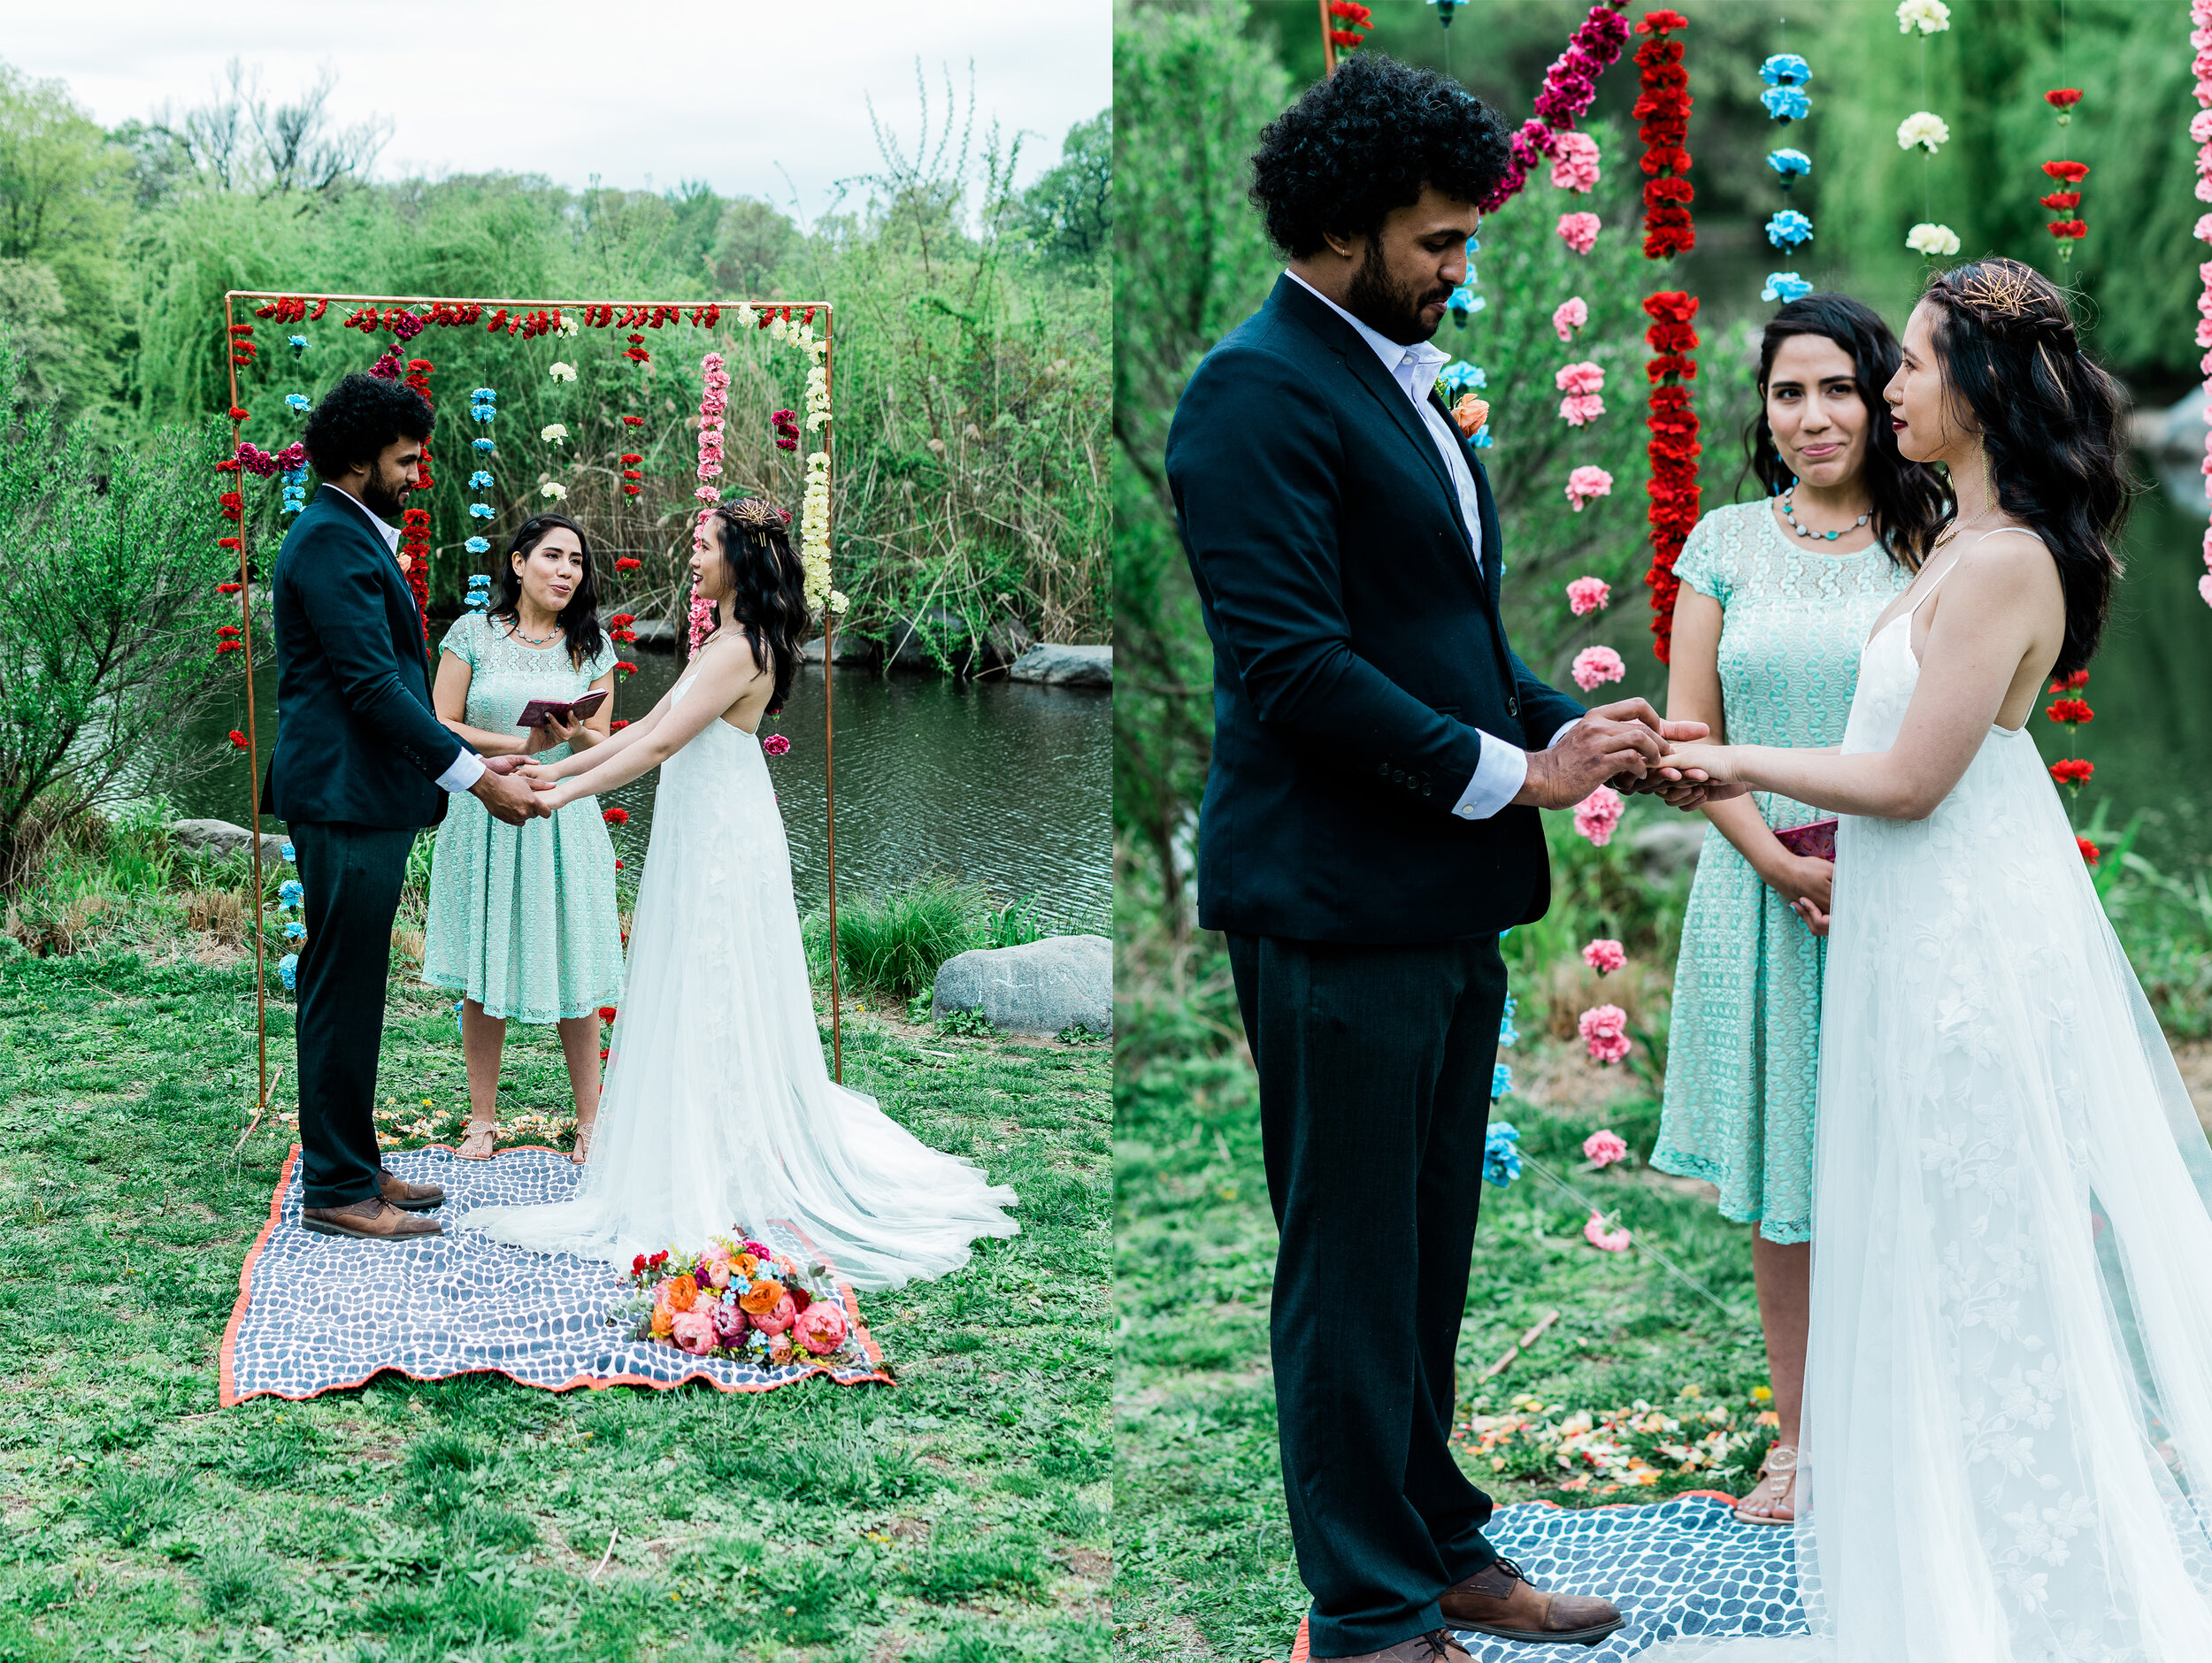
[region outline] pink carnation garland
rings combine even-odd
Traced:
[[[697,478],[700,483],[693,494],[703,504],[695,519],[694,550],[703,553],[710,548],[707,527],[713,518],[722,494],[713,481],[723,474],[723,438],[729,379],[723,355],[709,351],[701,361],[704,387],[700,406]],[[695,656],[712,622],[710,603],[699,595],[695,579],[687,616],[689,656]]]
[[[2189,38],[2193,55],[2194,94],[2200,109],[2190,126],[2191,138],[2198,142],[2196,195],[2200,200],[2212,200],[2212,0],[2193,0],[2190,12],[2193,27]],[[2200,264],[2200,277],[2205,287],[2198,303],[2201,319],[2196,330],[2196,342],[2208,350],[2200,368],[2207,378],[2207,421],[2212,424],[2212,260]],[[2208,529],[2204,547],[2208,572],[2198,583],[2200,596],[2212,606],[2212,529]],[[2212,242],[2212,213],[2199,218],[2193,234]],[[2212,429],[2208,430],[2203,471],[2212,478]]]
[[[1572,128],[1594,99],[1596,79],[1619,59],[1631,29],[1616,0],[1600,0],[1571,37],[1566,50],[1548,69],[1544,87],[1534,101],[1534,116],[1515,133],[1510,142],[1512,159],[1488,197],[1479,205],[1485,213],[1497,211],[1525,188],[1528,173],[1556,152],[1560,134]]]
[[[1573,332],[1588,323],[1587,303],[1579,296],[1571,296],[1555,309],[1552,316],[1552,323],[1560,341],[1565,342],[1571,340]]]

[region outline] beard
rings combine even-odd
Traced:
[[[1430,341],[1439,325],[1425,323],[1421,315],[1425,305],[1445,303],[1452,291],[1448,287],[1425,287],[1395,281],[1384,262],[1379,238],[1371,238],[1347,295],[1346,310],[1392,341],[1409,346]]]
[[[403,516],[404,501],[411,488],[403,473],[395,471],[387,473],[380,463],[363,483],[360,499],[364,506],[381,518],[396,522]]]

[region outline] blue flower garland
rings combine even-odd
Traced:
[[[1771,119],[1785,125],[1808,116],[1809,105],[1806,87],[1810,78],[1809,65],[1801,55],[1776,52],[1761,64],[1761,77],[1767,86],[1760,99]],[[1795,209],[1784,209],[1772,215],[1763,227],[1769,243],[1777,249],[1792,251],[1814,237],[1812,219]],[[1765,160],[1777,175],[1786,195],[1798,180],[1810,174],[1812,160],[1803,150],[1783,146],[1769,153]],[[1795,272],[1777,272],[1769,273],[1761,292],[1762,300],[1787,303],[1811,291],[1813,285]]]
[[[470,415],[476,422],[488,429],[497,415],[495,389],[480,387],[470,394]],[[472,493],[488,493],[495,482],[491,471],[480,466],[472,473],[467,483]],[[472,535],[463,545],[470,555],[480,556],[491,551],[490,540],[480,533]],[[496,512],[488,502],[471,502],[467,510],[472,520],[488,523]],[[473,440],[473,448],[484,456],[496,456],[495,442],[488,433]],[[483,608],[475,593],[476,579],[471,579],[471,604],[480,609]]]

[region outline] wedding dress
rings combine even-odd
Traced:
[[[2212,1479],[2212,1157],[2160,1029],[2108,921],[2032,737],[1994,727],[1954,790],[1924,821],[1841,818],[1824,992],[1815,1185],[1811,1304],[1796,1545],[1809,1636],[1674,1642],[1643,1654],[1657,1663],[2202,1663],[2212,1657],[2212,1544],[2200,1488]],[[1867,643],[1842,752],[1892,748],[1918,678],[1909,612]]]
[[[966,1261],[973,1238],[1014,1236],[1018,1226],[1002,1211],[1018,1199],[968,1161],[931,1148],[882,1113],[872,1099],[832,1083],[825,1065],[794,900],[787,837],[758,738],[717,717],[661,765],[649,847],[634,914],[626,973],[591,1152],[573,1199],[545,1206],[478,1207],[455,1222],[522,1247],[603,1259],[626,1267],[636,1253],[703,1248],[712,1237],[788,1220],[854,1286],[877,1289],[952,1270]],[[672,689],[672,710],[695,680],[687,674]]]

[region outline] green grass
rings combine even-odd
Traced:
[[[1201,936],[1180,954],[1124,918],[1115,1094],[1117,1429],[1115,1651],[1125,1659],[1286,1658],[1308,1597],[1297,1576],[1282,1495],[1267,1330],[1275,1236],[1262,1163],[1255,1086],[1218,940]],[[1521,1130],[1524,1146],[1732,1307],[1725,1315],[1668,1276],[1643,1253],[1602,1254],[1582,1238],[1587,1213],[1528,1173],[1505,1191],[1486,1189],[1459,1352],[1461,1420],[1530,1402],[1603,1410],[1639,1401],[1678,1410],[1684,1386],[1699,1388],[1698,1407],[1725,1404],[1740,1427],[1757,1413],[1748,1393],[1766,1379],[1749,1273],[1747,1229],[1723,1221],[1710,1206],[1645,1171],[1578,1173],[1580,1140],[1602,1123],[1623,1133],[1640,1158],[1657,1131],[1657,1104],[1640,1100],[1613,1105],[1602,1119],[1550,1113],[1517,1095],[1498,1110]],[[1741,1491],[1765,1441],[1761,1433],[1730,1470],[1665,1471],[1657,1485],[1615,1493],[1569,1490],[1518,1458],[1499,1471],[1468,1442],[1462,1465],[1501,1502],[1545,1497],[1570,1506],[1662,1497],[1687,1488]],[[1549,1310],[1560,1319],[1522,1360],[1484,1385],[1474,1378]],[[1525,1023],[1517,1061],[1541,1043]]]
[[[577,1659],[1089,1659],[1105,1655],[1110,1520],[1105,1119],[1110,1062],[1101,1049],[923,1033],[865,1015],[847,1018],[845,1077],[933,1145],[977,1157],[1022,1192],[1021,1232],[950,1277],[862,1299],[900,1385],[841,1389],[820,1381],[731,1399],[704,1388],[546,1394],[487,1375],[422,1383],[390,1376],[304,1403],[217,1407],[217,1353],[245,1252],[261,1223],[288,1139],[265,1129],[231,1159],[254,1079],[250,966],[192,962],[196,944],[142,911],[128,949],[41,958],[0,947],[0,1660],[25,1663],[84,1657]],[[382,1060],[382,1094],[453,1113],[465,1099],[462,1061],[448,1000],[396,981]],[[502,1104],[546,1113],[565,1107],[565,1077],[550,1029],[511,1031]],[[272,1057],[289,1063],[288,1011],[273,1008]]]

